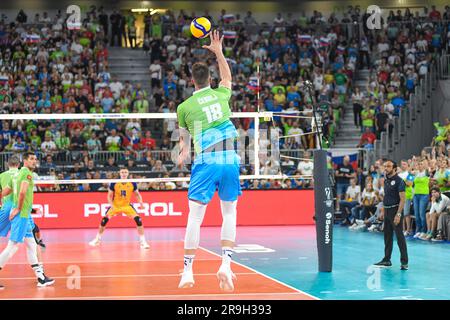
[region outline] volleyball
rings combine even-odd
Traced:
[[[211,29],[211,24],[210,22],[207,18],[203,17],[199,17],[201,18],[196,18],[191,22],[190,29],[192,35],[197,38],[202,38],[207,37]]]

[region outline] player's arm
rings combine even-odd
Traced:
[[[108,190],[108,194],[107,199],[110,206],[113,206],[113,201],[114,191],[110,190]]]
[[[16,208],[11,212],[10,216],[10,220],[11,220],[18,214],[22,211],[24,202],[29,185],[29,182],[27,181],[23,181],[20,186],[19,196],[18,199],[17,208]]]
[[[184,162],[188,159],[190,150],[190,135],[188,130],[184,128],[180,127],[179,130],[180,133],[179,138],[179,142],[180,150],[178,160],[178,167],[182,168]]]
[[[203,47],[213,52],[216,56],[219,67],[220,76],[221,80],[219,85],[227,88],[231,90],[231,83],[232,79],[231,70],[225,57],[223,53],[222,45],[223,41],[223,34],[220,38],[219,31],[213,30],[210,34],[211,41],[210,45],[204,45]]]
[[[139,191],[139,190],[136,189],[134,192],[135,195],[138,201],[141,206],[142,208],[143,206],[143,201],[142,196]]]
[[[10,187],[6,187],[2,190],[1,194],[1,198],[3,198],[11,194],[12,193],[12,189]]]
[[[179,147],[180,147],[178,159],[177,163],[178,167],[182,168],[184,162],[188,159],[190,152],[190,135],[188,130],[187,129],[187,124],[185,120],[185,114],[184,110],[183,105],[180,105],[177,109],[177,116],[179,127]]]

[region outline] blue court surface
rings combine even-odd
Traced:
[[[378,262],[383,256],[384,246],[382,233],[355,232],[339,226],[334,226],[333,253],[333,273],[319,273],[315,235],[315,226],[279,226],[277,227],[238,227],[236,251],[233,260],[277,280],[307,293],[320,299],[351,300],[372,299],[376,300],[427,299],[450,299],[450,282],[448,276],[450,261],[450,243],[435,243],[418,240],[408,240],[409,271],[400,271],[399,251],[394,239],[393,266],[389,269],[379,269],[371,267],[372,263]],[[68,230],[42,230],[43,237],[47,244],[47,250],[51,250],[53,243],[88,242],[95,236],[97,229],[70,229]],[[184,239],[184,228],[149,228],[145,231],[148,241],[179,241]],[[201,247],[220,254],[220,227],[207,227],[201,229]],[[106,229],[103,242],[122,242],[137,241],[136,228],[117,229]]]
[[[260,251],[276,250],[272,252],[257,252],[258,248],[249,247],[251,252],[235,254],[235,260],[258,271],[321,299],[357,300],[366,299],[374,300],[421,299],[450,299],[450,282],[448,276],[448,270],[450,263],[450,243],[435,243],[418,240],[408,240],[409,271],[401,271],[399,251],[394,238],[394,248],[392,258],[393,266],[389,269],[379,269],[370,266],[382,259],[384,251],[384,242],[382,233],[355,232],[340,226],[334,226],[333,255],[333,273],[318,273],[318,261],[314,226],[297,226],[295,227],[242,227],[238,229],[239,239],[239,244],[257,244],[265,248],[259,248]],[[209,243],[205,247],[214,246],[214,251],[218,251],[219,247]]]

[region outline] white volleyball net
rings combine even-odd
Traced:
[[[0,164],[5,170],[8,158],[15,154],[20,155],[24,150],[35,151],[39,160],[37,171],[36,184],[50,190],[59,185],[104,185],[120,181],[136,182],[147,186],[168,183],[187,186],[190,179],[190,168],[196,153],[192,150],[190,162],[181,167],[177,167],[177,159],[180,151],[179,140],[179,132],[176,113],[114,113],[96,114],[92,113],[70,114],[0,114],[0,121],[8,127],[16,130],[20,129],[27,138],[14,137],[16,143],[0,154]],[[290,112],[237,112],[232,114],[231,119],[238,131],[240,137],[236,140],[235,148],[241,160],[241,180],[248,181],[256,180],[267,181],[292,179],[312,181],[312,154],[306,151],[317,147],[320,143],[321,129],[320,118],[313,117],[311,112],[288,111]],[[120,180],[117,173],[120,168],[129,168],[130,178],[126,180]],[[300,161],[311,162],[311,168],[303,173],[298,169]],[[24,148],[20,140],[27,140]],[[42,144],[33,144],[36,140]],[[75,141],[82,141],[79,146]],[[65,145],[68,139],[70,145]]]

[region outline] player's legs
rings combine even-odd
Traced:
[[[207,205],[210,201],[216,189],[217,173],[217,169],[215,165],[208,165],[204,163],[193,164],[191,179],[188,193],[189,203],[189,212],[184,245],[184,269],[181,280],[179,284],[179,288],[188,288],[194,286],[193,272],[192,268],[197,248],[198,248],[200,240],[200,228],[206,211]]]
[[[221,209],[223,219],[221,233],[222,259],[222,264],[217,274],[219,281],[219,285],[222,290],[229,291],[234,291],[234,286],[233,282],[236,278],[231,269],[231,261],[235,244],[236,235],[237,213],[237,197],[242,194],[239,178],[239,165],[236,163],[229,163],[222,166],[222,178],[219,184],[219,196],[221,200]]]
[[[14,255],[17,251],[19,247],[19,243],[12,241],[8,241],[8,243],[4,250],[0,253],[0,270],[4,269],[3,268],[6,264]],[[5,288],[4,287],[4,286],[0,284],[0,290]]]
[[[132,205],[129,206],[124,208],[123,209],[124,213],[129,217],[134,220],[136,224],[139,237],[139,240],[141,248],[148,249],[150,248],[145,238],[145,233],[144,228],[141,217],[139,215]]]
[[[119,213],[118,212],[117,208],[111,207],[107,210],[107,211],[105,216],[101,220],[97,235],[96,236],[93,240],[89,242],[89,245],[94,246],[98,246],[101,242],[101,238],[106,228],[106,226],[112,216],[113,216]]]

